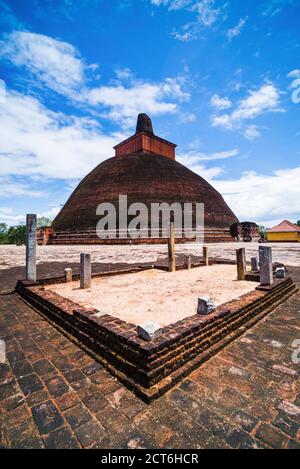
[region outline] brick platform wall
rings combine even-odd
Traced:
[[[17,293],[46,317],[52,321],[74,340],[96,357],[114,374],[147,402],[165,392],[202,362],[206,360],[257,321],[295,291],[295,286],[291,278],[276,281],[270,288],[260,288],[218,307],[215,312],[207,316],[195,315],[164,328],[161,336],[147,343],[138,336],[136,326],[109,315],[96,317],[97,310],[89,310],[38,285],[19,281],[16,288]]]

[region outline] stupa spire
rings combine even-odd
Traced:
[[[145,113],[141,113],[138,115],[136,129],[136,134],[140,132],[146,132],[150,134],[154,135],[151,118],[146,114]]]
[[[150,153],[175,160],[175,149],[176,145],[154,134],[151,120],[149,116],[143,112],[138,115],[135,134],[125,140],[114,147],[115,153],[117,157],[134,153]]]

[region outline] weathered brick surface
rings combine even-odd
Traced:
[[[7,343],[7,363],[0,366],[0,401],[2,424],[0,428],[0,445],[5,447],[26,448],[52,447],[130,448],[134,447],[161,448],[300,448],[300,404],[299,399],[300,389],[299,366],[291,362],[293,340],[299,338],[299,324],[300,294],[296,293],[264,319],[201,366],[161,397],[147,405],[126,388],[98,363],[65,337],[15,295],[0,296],[0,335]],[[69,386],[68,391],[60,395],[50,394],[49,379],[60,376],[64,386]],[[300,284],[300,269],[289,269]]]
[[[203,203],[205,207],[205,226],[212,230],[223,229],[229,230],[231,224],[238,221],[221,196],[210,184],[187,168],[175,161],[151,153],[139,152],[124,156],[110,159],[103,162],[84,178],[55,219],[52,225],[54,232],[66,233],[73,231],[73,236],[69,239],[73,244],[85,231],[95,230],[98,220],[96,213],[96,207],[102,202],[110,201],[114,203],[118,201],[119,194],[128,194],[128,203],[139,202],[144,202],[149,210],[152,202],[182,203],[191,201]],[[119,208],[116,203],[117,214]]]
[[[195,315],[172,324],[162,329],[162,334],[156,339],[146,342],[139,337],[137,327],[107,314],[100,317],[96,316],[97,310],[84,308],[61,296],[44,288],[41,281],[38,285],[28,282],[17,282],[17,292],[27,301],[38,309],[48,318],[56,323],[82,345],[87,347],[108,369],[129,386],[140,396],[148,402],[167,391],[199,365],[204,362],[269,312],[286,297],[295,291],[295,286],[291,278],[278,280],[271,286],[257,289],[216,308],[214,312],[208,315]],[[103,394],[111,392],[116,383],[104,384],[101,390]],[[25,345],[31,354],[34,349],[34,344],[27,341]],[[70,370],[70,379],[76,382],[75,371]],[[78,389],[85,382],[77,379],[78,383],[73,385]],[[55,364],[62,371],[67,371],[65,365]]]

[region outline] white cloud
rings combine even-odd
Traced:
[[[45,211],[41,212],[37,214],[37,217],[46,217],[50,219],[52,221],[59,212],[61,209],[61,207],[57,206],[53,207],[52,208]]]
[[[270,225],[275,222],[287,218],[293,220],[299,218],[300,184],[299,186],[300,174],[300,167],[296,167],[289,169],[280,169],[275,171],[270,175],[257,174],[253,171],[244,172],[240,178],[223,180],[218,179],[213,181],[215,188],[220,191],[229,205],[240,220],[252,220],[258,222],[263,222]]]
[[[230,42],[234,37],[236,37],[241,34],[241,31],[245,24],[248,18],[249,17],[244,17],[246,18],[241,18],[236,26],[232,28],[227,31],[227,37]]]
[[[286,6],[292,6],[296,2],[293,0],[270,0],[263,5],[263,10],[262,14],[265,16],[272,16],[270,17],[278,16],[281,12]]]
[[[160,82],[149,82],[135,79],[129,68],[117,69],[116,73],[117,81],[111,84],[92,88],[88,86],[85,70],[89,69],[95,71],[98,67],[97,63],[86,66],[76,49],[70,44],[43,35],[19,31],[14,31],[1,43],[2,49],[1,56],[11,61],[14,65],[25,67],[37,80],[51,89],[71,99],[75,105],[96,107],[102,117],[111,119],[125,126],[131,125],[139,112],[148,112],[154,115],[179,112],[178,103],[189,100],[190,94],[182,89],[186,80],[184,75],[165,79]],[[125,85],[119,80],[126,80]]]
[[[293,70],[287,74],[287,77],[294,78],[300,78],[300,71],[299,69],[295,69]]]
[[[221,8],[217,7],[215,0],[150,0],[152,5],[159,6],[163,6],[167,7],[169,11],[173,11],[182,9],[194,13],[196,19],[188,23],[183,24],[180,29],[171,33],[171,36],[181,41],[189,41],[197,38],[201,28],[207,28],[211,27],[215,24],[221,13]],[[225,4],[223,8],[227,5]]]
[[[210,101],[212,106],[220,110],[222,110],[230,108],[232,103],[231,102],[228,97],[221,98],[218,94],[216,94],[212,96],[211,101]]]
[[[195,114],[191,113],[181,113],[180,116],[180,122],[183,123],[188,123],[193,122],[197,120],[197,116]]]
[[[1,212],[9,215],[12,214],[13,211],[12,208],[8,207],[0,207],[0,210]]]
[[[98,70],[99,66],[99,64],[95,63],[93,63],[89,65],[88,64],[86,68],[91,70],[94,71]]]
[[[273,226],[280,221],[287,218],[293,221],[300,218],[299,210],[300,190],[299,179],[300,181],[300,166],[293,168],[275,170],[270,175],[260,174],[254,171],[244,171],[239,178],[225,178],[226,173],[224,168],[219,166],[208,168],[201,164],[201,161],[210,161],[237,156],[239,153],[237,149],[227,151],[223,151],[214,153],[200,153],[194,150],[178,156],[178,160],[195,172],[206,179],[221,193],[225,200],[233,211],[241,221],[249,220],[268,226]]]
[[[169,0],[150,0],[152,2],[150,3],[156,6],[165,5],[167,5],[169,2]]]
[[[243,132],[243,134],[247,139],[252,140],[256,139],[257,138],[261,135],[257,127],[258,126],[252,125],[248,125],[250,126],[246,126]]]
[[[116,69],[115,73],[118,80],[127,80],[132,78],[133,77],[133,73],[131,70],[131,69],[124,67],[126,68],[120,68]]]
[[[178,10],[184,8],[185,8],[190,5],[190,4],[194,2],[191,0],[170,0],[169,2],[170,6],[169,10]]]
[[[216,20],[219,15],[221,10],[214,5],[216,4],[215,0],[151,0],[151,3],[156,6],[162,5],[167,7],[169,11],[174,11],[178,10],[183,9],[196,13],[197,17],[197,21],[205,26],[211,26]]]
[[[51,111],[41,104],[36,98],[13,92],[8,92],[5,106],[0,106],[0,139],[1,143],[0,162],[0,174],[5,175],[13,174],[24,175],[40,175],[44,177],[60,179],[67,179],[80,178],[103,160],[113,154],[112,148],[120,139],[114,135],[104,135],[96,121],[90,119],[69,116]],[[22,187],[20,187],[20,196],[22,193]]]
[[[50,88],[60,93],[66,94],[67,96],[72,95],[75,88],[83,84],[84,76],[84,65],[76,49],[70,44],[44,35],[22,31],[15,31],[10,34],[0,43],[1,49],[0,56],[10,60],[15,65],[24,67],[40,81]]]
[[[0,223],[6,223],[7,225],[12,226],[20,224],[25,224],[26,222],[26,216],[25,214],[21,214],[15,213],[14,212],[11,208],[4,207],[0,207]],[[54,219],[61,209],[61,207],[53,207],[49,209],[41,212],[37,212],[37,217],[46,217],[52,220]]]
[[[5,175],[1,174],[0,177],[0,198],[9,198],[17,196],[37,197],[37,198],[45,196],[45,192],[39,190],[35,190],[31,188],[28,184],[22,181],[17,180],[13,177],[9,175]]]
[[[18,215],[10,214],[6,213],[0,206],[0,223],[5,223],[10,226],[17,225],[21,223],[25,223],[25,215]]]
[[[118,122],[122,121],[123,125],[128,126],[133,124],[138,113],[145,112],[154,115],[179,112],[177,102],[186,101],[190,99],[190,94],[182,90],[182,83],[181,76],[177,78],[167,78],[163,81],[159,83],[151,83],[140,81],[133,81],[128,88],[121,84],[114,86],[102,86],[85,91],[85,101],[93,106],[100,105],[107,109],[102,115]]]
[[[182,28],[182,32],[177,31],[173,31],[171,34],[171,36],[178,40],[183,42],[187,42],[193,40],[197,38],[197,36],[194,31],[192,27],[190,31],[185,31],[185,30],[188,25],[185,25],[185,28]]]
[[[196,12],[198,21],[205,26],[208,27],[212,26],[216,21],[221,11],[220,9],[215,7],[215,1],[213,0],[203,0],[201,1],[196,1],[191,8],[191,10]]]
[[[194,150],[182,155],[178,154],[178,159],[187,161],[189,164],[201,161],[211,161],[225,159],[236,156],[240,153],[238,149],[234,149],[232,150],[225,151],[210,153],[205,153]]]
[[[214,177],[220,176],[224,171],[223,167],[216,166],[209,168],[204,165],[197,162],[192,155],[187,154],[185,155],[179,155],[177,156],[177,160],[182,164],[186,166],[193,171],[198,174],[202,177],[209,181],[212,181]]]
[[[243,100],[240,101],[239,105],[236,110],[232,113],[231,118],[232,121],[237,121],[245,119],[252,119],[265,112],[274,111],[279,111],[280,91],[271,83],[267,83],[257,90],[253,91],[249,91],[249,96]]]
[[[177,156],[177,160],[182,164],[188,167],[193,171],[209,181],[213,182],[214,178],[220,176],[224,172],[224,168],[219,166],[207,167],[201,162],[207,162],[227,159],[238,155],[239,151],[236,149],[231,150],[211,153],[206,153],[200,152],[196,150],[192,150],[185,153],[180,154],[180,152]]]
[[[258,90],[249,90],[247,97],[239,101],[238,105],[236,107],[230,114],[216,115],[212,116],[211,121],[213,127],[222,127],[226,129],[234,130],[239,129],[243,131],[246,137],[250,136],[253,138],[259,136],[258,128],[253,126],[248,127],[244,123],[245,121],[252,120],[261,115],[268,112],[284,112],[279,106],[280,102],[280,92],[273,83],[268,83],[263,85]]]
[[[178,10],[190,6],[196,0],[150,0],[151,4],[156,5],[154,6],[159,6],[164,5],[162,6],[167,6],[169,10]]]

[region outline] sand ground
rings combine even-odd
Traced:
[[[91,254],[93,262],[123,263],[133,263],[154,262],[161,258],[165,258],[167,254],[167,246],[165,245],[139,245],[131,246],[127,245],[115,246],[105,246],[101,245],[93,246],[89,245],[57,246],[38,246],[37,251],[37,264],[49,262],[79,262],[79,253],[86,252]],[[253,256],[257,255],[259,243],[232,243],[209,243],[204,245],[209,246],[209,254],[213,257],[220,257],[230,259],[235,259],[235,250],[241,247],[246,248],[247,261]],[[300,243],[268,243],[272,248],[274,261],[282,262],[292,266],[300,266]],[[6,269],[12,267],[21,266],[25,265],[25,246],[4,245],[0,245],[0,269]],[[176,254],[182,253],[197,255],[202,255],[202,245],[194,243],[188,244],[180,244],[176,245]]]
[[[163,326],[173,323],[184,318],[196,314],[198,298],[205,296],[211,297],[216,306],[237,297],[254,289],[259,283],[236,280],[236,267],[231,265],[216,265],[207,267],[195,268],[188,270],[183,270],[171,273],[154,269],[131,274],[113,276],[105,278],[94,278],[90,289],[79,289],[79,282],[51,285],[46,288],[72,300],[81,305],[98,309],[101,314],[109,314],[137,325],[150,319]]]

